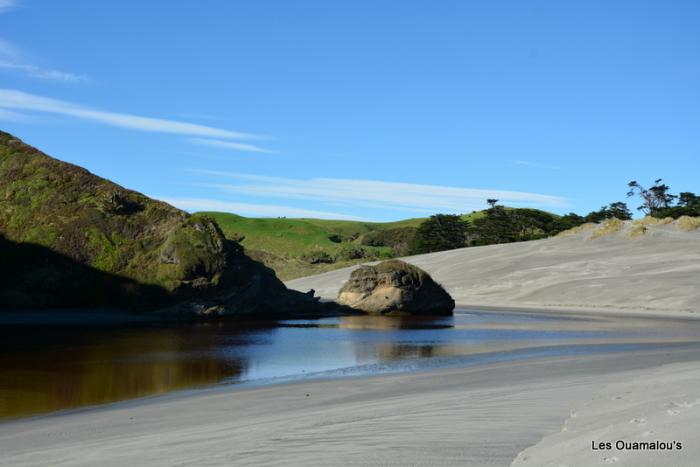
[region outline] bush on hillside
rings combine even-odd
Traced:
[[[700,216],[700,197],[691,192],[683,192],[677,197],[678,201],[676,205],[657,209],[653,211],[652,216],[659,218],[670,217],[676,219],[685,216],[692,217],[696,217]]]
[[[328,239],[329,240],[334,243],[341,243],[343,240],[341,236],[337,234],[333,234],[329,236]]]
[[[361,244],[366,246],[383,247],[388,247],[392,249],[395,255],[402,256],[409,254],[411,245],[416,235],[418,229],[414,227],[397,227],[399,228],[386,229],[373,231],[366,234],[360,240]]]
[[[129,215],[143,210],[144,206],[140,203],[131,199],[127,194],[116,191],[112,191],[102,196],[98,203],[98,209],[105,214],[125,215]]]
[[[593,211],[584,217],[582,223],[591,222],[599,223],[607,219],[632,220],[632,215],[625,202],[614,202],[607,206],[603,206],[599,211]]]
[[[335,258],[328,253],[324,251],[320,250],[315,250],[302,255],[302,260],[307,262],[310,264],[331,264],[336,262]]]
[[[542,238],[559,232],[562,227],[557,217],[549,213],[534,209],[509,209],[499,205],[495,205],[485,211],[485,216],[473,220],[468,230],[468,244],[475,246],[531,240]]]
[[[353,246],[349,246],[342,249],[337,253],[336,259],[346,261],[366,258],[371,255],[369,255],[367,250],[361,247]]]
[[[460,215],[438,214],[430,217],[419,226],[410,247],[411,254],[418,254],[448,250],[454,249],[466,246],[468,222],[462,219]]]

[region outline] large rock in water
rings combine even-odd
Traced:
[[[95,307],[114,307],[149,310],[166,308],[179,314],[220,315],[265,312],[283,315],[317,309],[316,300],[299,292],[288,290],[272,271],[247,257],[241,245],[225,238],[215,221],[205,216],[192,215],[97,176],[80,167],[57,160],[28,145],[11,135],[0,131],[0,309]]]
[[[441,285],[437,284],[426,272],[419,268],[399,260],[388,260],[373,266],[363,266],[353,271],[349,279],[340,290],[337,302],[343,305],[370,313],[377,314],[435,315],[451,315],[455,305],[454,301]]]

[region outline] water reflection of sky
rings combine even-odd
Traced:
[[[694,321],[542,315],[484,312],[459,312],[453,317],[435,319],[359,316],[310,320],[288,320],[277,322],[227,322],[164,324],[133,323],[128,325],[58,326],[5,326],[0,329],[0,416],[17,416],[109,402],[220,383],[264,384],[313,377],[327,378],[478,364],[511,359],[584,353],[621,351],[645,345],[678,345],[683,342],[700,340],[700,323]]]
[[[227,349],[228,352],[246,351],[248,364],[238,381],[277,380],[289,380],[296,376],[332,377],[341,374],[370,374],[458,364],[460,360],[474,362],[474,356],[486,357],[493,353],[507,353],[516,357],[513,350],[529,348],[547,348],[547,355],[559,355],[575,351],[584,351],[583,343],[608,344],[606,350],[625,349],[609,345],[623,343],[627,340],[633,343],[653,334],[642,325],[611,326],[615,319],[590,319],[568,316],[555,316],[505,313],[462,312],[454,316],[431,319],[412,317],[357,316],[316,320],[288,320],[280,322],[274,332],[275,338],[264,343],[250,345],[245,349]],[[524,358],[534,353],[522,353]]]

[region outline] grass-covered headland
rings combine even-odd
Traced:
[[[91,307],[123,307],[137,309],[173,307],[170,311],[182,314],[227,314],[263,312],[286,313],[302,310],[313,313],[315,301],[304,294],[288,291],[271,270],[247,257],[239,244],[225,237],[214,219],[201,215],[192,215],[97,176],[80,167],[57,160],[26,144],[8,133],[0,132],[0,309]]]

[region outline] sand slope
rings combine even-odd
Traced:
[[[589,226],[572,233],[537,241],[469,248],[409,257],[404,259],[424,269],[446,288],[459,305],[500,305],[524,307],[567,307],[608,308],[634,310],[668,310],[700,312],[700,229],[684,230],[677,223],[646,225],[638,221],[621,225]],[[287,282],[288,287],[304,291],[313,288],[324,298],[333,299],[353,268],[348,268]]]
[[[698,345],[673,350],[660,349],[614,355],[593,355],[495,364],[463,369],[273,386],[259,389],[206,391],[184,396],[163,397],[58,416],[41,417],[0,424],[0,466],[222,466],[226,465],[281,466],[413,465],[506,466],[522,451],[550,433],[558,431],[573,407],[582,406],[608,384],[655,377],[657,365],[698,358]],[[673,458],[663,455],[651,457],[651,461],[678,461],[667,465],[694,465],[691,449]],[[678,432],[679,439],[689,444],[696,438],[697,431]],[[584,451],[591,443],[585,436],[574,448]],[[700,365],[683,363],[695,374],[700,373]],[[648,416],[638,411],[619,420],[625,422],[633,416]],[[688,389],[697,390],[700,386],[697,376]],[[674,397],[663,401],[683,401],[688,398]],[[614,417],[604,419],[608,424],[618,420]],[[622,401],[630,406],[635,399]],[[669,434],[659,429],[659,437]]]
[[[534,446],[520,453],[511,465],[521,467],[612,465],[626,466],[683,465],[700,465],[700,445],[697,440],[700,429],[700,363],[676,364],[654,369],[632,379],[611,384],[593,397],[592,401],[573,411],[559,432],[548,436]],[[654,449],[640,443],[657,443]],[[600,443],[611,443],[601,449]]]

